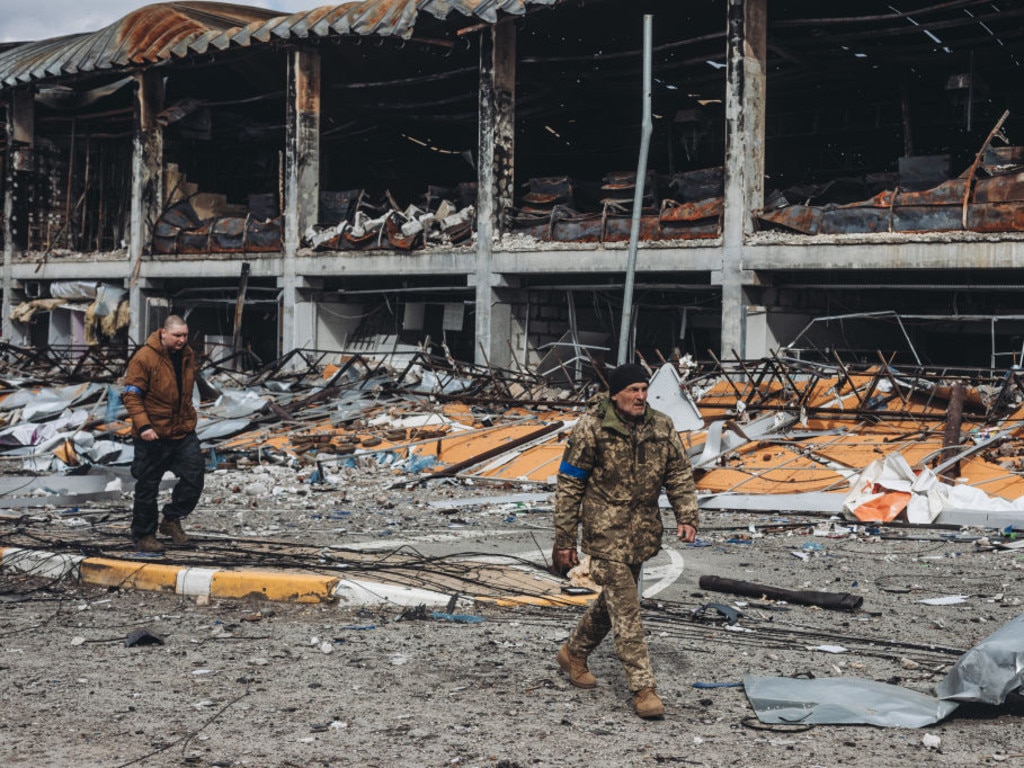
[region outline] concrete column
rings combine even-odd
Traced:
[[[296,309],[300,296],[295,263],[303,232],[318,220],[320,164],[321,56],[316,49],[300,49],[288,53],[287,86],[287,122],[285,156],[285,177],[283,273],[279,282],[282,289],[280,355],[304,346],[315,336],[313,313],[297,313]]]
[[[146,334],[152,330],[145,327],[147,313],[142,285],[140,281],[142,260],[146,245],[150,242],[155,225],[162,211],[163,201],[163,131],[155,116],[163,109],[163,75],[154,69],[136,73],[135,130],[133,141],[132,174],[128,252],[130,275],[128,279],[129,305],[132,309],[128,330],[130,340],[139,345],[144,343]]]
[[[493,254],[495,233],[506,226],[508,213],[514,199],[514,135],[516,63],[514,23],[510,20],[502,20],[480,35],[477,239],[477,258],[475,276],[475,327],[477,343],[474,353],[476,363],[507,367],[511,359],[508,343],[511,318],[509,307],[501,305],[495,287],[500,281],[493,271]]]
[[[714,276],[722,287],[722,319],[721,356],[731,356],[734,350],[741,358],[746,356],[744,332],[746,308],[750,302],[746,288],[755,282],[755,276],[743,269],[745,237],[754,230],[752,211],[763,207],[764,187],[764,155],[766,76],[766,0],[729,0],[727,26],[725,181],[723,227],[723,260],[721,273]]]
[[[2,337],[12,343],[22,345],[26,340],[21,332],[16,330],[8,316],[16,302],[14,291],[13,266],[15,256],[23,252],[28,247],[28,195],[33,166],[34,138],[34,99],[32,91],[23,89],[14,92],[7,106],[5,130],[8,152],[4,182],[4,202],[3,206],[4,226],[3,282]]]

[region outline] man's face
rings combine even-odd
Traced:
[[[628,386],[611,397],[612,402],[619,413],[629,418],[638,418],[644,414],[648,392],[648,384],[644,382],[638,382]]]
[[[180,351],[186,344],[188,340],[188,329],[187,325],[175,325],[167,329],[161,329],[161,341],[163,345],[168,351],[173,352]]]

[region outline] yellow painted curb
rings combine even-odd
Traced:
[[[205,596],[230,599],[255,599],[283,602],[361,604],[371,601],[406,605],[410,595],[419,603],[430,602],[432,594],[445,603],[451,596],[444,592],[428,593],[422,590],[382,583],[378,584],[307,571],[293,572],[252,569],[230,570],[123,559],[61,555],[33,550],[0,548],[3,569],[55,578],[71,577],[74,581],[110,588],[166,592],[192,597]],[[527,594],[513,591],[509,597],[482,596],[462,594],[463,598],[503,607],[533,606],[556,607],[583,606],[593,600],[596,595]],[[347,587],[352,594],[343,594]]]
[[[309,603],[328,602],[333,601],[335,589],[340,578],[312,573],[283,573],[248,570],[237,571],[218,571],[213,574],[210,592],[210,597],[231,598],[248,598],[255,597],[273,601]]]
[[[164,591],[175,592],[178,572],[182,570],[181,566],[101,558],[85,558],[80,564],[80,578],[82,582],[103,586],[121,588],[130,588],[153,591]]]

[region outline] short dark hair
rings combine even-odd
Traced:
[[[164,322],[163,327],[164,330],[169,330],[173,327],[178,326],[187,326],[187,323],[181,316],[172,314],[173,315],[168,315]]]

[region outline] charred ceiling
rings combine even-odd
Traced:
[[[128,76],[140,66],[159,65],[164,76],[165,157],[201,190],[221,193],[235,204],[278,192],[285,132],[285,55],[290,46],[316,45],[322,56],[321,172],[323,189],[391,193],[399,204],[421,203],[430,188],[448,190],[476,183],[479,35],[494,9],[517,13],[516,168],[517,194],[544,197],[577,212],[599,211],[633,167],[639,130],[642,14],[654,14],[654,130],[651,153],[653,200],[690,201],[671,188],[677,174],[722,166],[727,4],[717,0],[684,6],[670,0],[573,2],[465,3],[445,12],[440,4],[374,0],[279,17],[265,10],[222,4],[165,3],[141,9],[103,30],[0,50],[0,79],[9,86],[35,84],[42,152],[83,166],[44,198],[78,220],[61,228],[64,247],[87,249],[116,247],[121,230],[113,221],[94,234],[80,223],[88,207],[83,162],[118,151],[103,144],[131,137],[135,86]],[[1010,110],[1003,132],[1012,137],[1020,120],[1013,111],[1022,94],[1013,73],[1020,65],[1024,34],[1018,30],[1024,4],[965,2],[859,3],[856,13],[825,13],[812,2],[773,2],[768,6],[766,167],[769,191],[788,192],[789,202],[811,184],[843,180],[859,200],[899,183],[900,157],[941,155],[949,178],[963,170],[1000,113]],[[558,240],[620,239],[623,233],[596,230],[588,220],[550,221],[550,204],[518,221],[522,229]],[[717,236],[717,209],[664,214],[648,236]],[[543,188],[547,179],[566,179],[562,191]]]
[[[724,228],[727,97],[743,87],[728,79],[727,57],[738,50],[735,1],[585,0],[365,0],[283,16],[243,6],[181,2],[151,5],[100,31],[0,49],[0,81],[10,115],[20,99],[33,103],[30,171],[19,165],[17,214],[30,222],[21,260],[45,260],[51,253],[123,251],[129,235],[134,147],[140,118],[140,81],[159,92],[151,103],[160,135],[154,176],[163,182],[162,210],[149,210],[145,258],[222,261],[285,251],[288,173],[298,148],[294,68],[301,55],[316,60],[314,127],[302,151],[314,156],[316,221],[303,223],[296,249],[313,259],[352,250],[406,252],[442,246],[465,255],[473,251],[484,139],[496,131],[481,109],[495,93],[487,78],[495,20],[514,28],[514,47],[504,72],[515,84],[495,99],[513,125],[498,183],[511,193],[499,201],[498,221],[522,290],[592,305],[581,318],[614,335],[615,294],[624,281],[603,246],[629,240],[642,100],[642,15],[653,15],[653,128],[640,238],[677,246],[688,255],[652,265],[637,287],[647,315],[637,339],[666,349],[724,302],[718,267]],[[763,113],[764,206],[745,202],[756,230],[748,245],[816,241],[850,234],[1013,238],[1024,229],[1024,151],[1018,71],[1024,54],[1024,0],[882,3],[823,8],[810,0],[772,0],[765,5],[764,98],[744,96],[745,119]],[[870,270],[811,271],[794,259],[766,265],[766,256],[745,296],[752,304],[807,313],[875,312],[900,302],[921,315],[937,305],[980,315],[1021,310],[1012,291],[985,291],[978,286],[1016,279],[975,276],[941,277],[949,258],[928,260],[929,271],[901,273],[875,259]],[[437,307],[478,298],[464,272],[417,273],[397,286],[392,269],[361,275],[315,267],[310,294],[345,300],[375,292]],[[530,274],[515,253],[563,250],[579,254]],[[718,329],[708,327],[694,352],[717,346]],[[590,258],[603,253],[604,272],[580,277]],[[270,267],[263,271],[268,291],[278,286]],[[235,276],[220,274],[218,285],[229,291]],[[9,163],[21,146],[5,146]],[[472,324],[463,329],[472,351]]]

